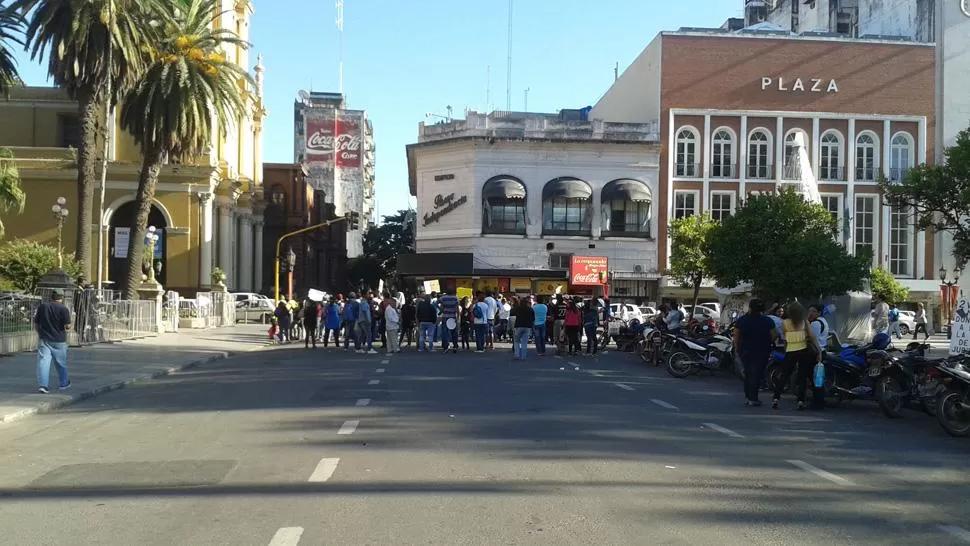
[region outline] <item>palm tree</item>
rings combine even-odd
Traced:
[[[117,99],[127,90],[145,63],[145,44],[149,43],[145,31],[150,28],[146,15],[154,0],[15,0],[11,7],[27,15],[26,46],[33,60],[47,56],[48,72],[55,84],[65,89],[78,103],[81,138],[77,152],[78,185],[77,244],[75,256],[87,276],[91,263],[91,227],[93,223],[94,190],[98,182],[98,163],[104,158],[108,127],[104,123],[105,109],[117,104]]]
[[[4,6],[2,0],[0,0],[0,94],[6,94],[11,86],[20,82],[16,67],[16,63],[9,45],[14,44],[23,45],[21,37],[23,19],[15,9]]]
[[[252,79],[241,67],[227,60],[222,52],[225,47],[249,46],[229,29],[213,29],[215,20],[221,16],[217,0],[183,0],[159,5],[157,32],[150,64],[123,100],[121,111],[121,127],[133,135],[144,157],[136,196],[138,207],[130,232],[125,290],[129,298],[136,298],[136,289],[142,278],[143,241],[161,167],[169,159],[179,159],[199,155],[209,145],[216,130],[224,136],[228,125],[243,114],[246,107],[242,86],[252,85]]]
[[[16,210],[18,214],[23,212],[26,199],[25,194],[20,184],[20,179],[13,153],[8,149],[0,148],[0,210],[7,211]],[[0,219],[0,237],[3,236],[5,229],[3,222]]]

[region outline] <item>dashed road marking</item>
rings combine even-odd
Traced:
[[[668,409],[675,410],[679,410],[678,407],[665,401],[658,399],[650,399],[651,402],[661,407]]]
[[[970,543],[970,532],[958,526],[952,525],[940,525],[936,528],[965,543]]]
[[[574,367],[575,370],[579,370],[580,369],[579,365],[574,362],[570,361],[566,363],[573,367]]]
[[[296,546],[298,545],[304,531],[304,528],[300,527],[284,527],[279,529],[274,535],[269,544],[269,546]]]
[[[385,359],[380,362],[382,365],[386,365],[389,364],[389,360],[387,359]]]
[[[704,426],[733,438],[743,438],[744,436],[731,430],[721,426],[714,423],[702,423]]]
[[[634,387],[621,383],[615,383],[613,384],[620,388],[629,391],[635,391]]]
[[[370,404],[371,400],[370,398],[361,398],[356,401],[356,406],[360,407],[367,406]]]
[[[376,373],[384,373],[385,371],[385,369],[383,368],[378,368],[377,370],[376,368]]]
[[[805,471],[837,484],[845,486],[853,486],[856,484],[850,480],[826,471],[800,460],[787,460],[787,462]]]
[[[358,426],[360,422],[359,420],[350,420],[345,422],[344,422],[338,431],[338,435],[349,435],[354,433]]]
[[[375,379],[371,379],[373,380],[368,381],[368,385],[378,385],[380,382],[380,380]]]
[[[600,372],[594,371],[589,371],[588,369],[588,373],[593,376],[596,377],[605,377]]]
[[[340,459],[338,458],[322,458],[319,462],[315,469],[309,478],[307,482],[319,483],[328,481],[334,473],[339,463]]]

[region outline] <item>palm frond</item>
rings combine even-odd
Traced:
[[[14,154],[8,149],[0,148],[0,209],[6,212],[14,211],[18,214],[22,213],[24,209],[26,201],[26,196],[21,186],[19,172],[15,161]],[[0,237],[4,234],[5,229],[2,220],[0,220]]]
[[[24,20],[15,8],[5,5],[0,0],[0,94],[7,95],[11,86],[21,83],[11,45],[23,46],[23,30]]]

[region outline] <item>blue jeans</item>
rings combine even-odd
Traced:
[[[457,350],[458,346],[458,333],[457,324],[455,330],[449,330],[446,323],[448,319],[444,319],[440,326],[441,330],[442,349],[447,351],[450,345]]]
[[[523,328],[517,327],[514,329],[513,348],[516,357],[523,360],[527,358],[528,344],[532,329],[533,328]]]
[[[40,340],[37,353],[38,357],[37,364],[37,377],[39,387],[48,387],[50,370],[52,359],[59,379],[59,386],[64,387],[68,385],[69,381],[67,366],[67,358],[68,344],[64,342],[52,342]]]
[[[429,352],[433,350],[433,340],[435,336],[436,328],[436,324],[432,322],[421,322],[419,326],[418,351],[428,350]]]
[[[534,329],[535,331],[536,344],[537,350],[537,354],[545,354],[546,350],[545,346],[546,342],[547,334],[547,328],[544,322],[541,324],[537,324]]]
[[[371,322],[358,322],[356,325],[356,336],[355,347],[358,349],[372,349],[371,328]]]
[[[488,334],[488,324],[474,324],[474,326],[476,337],[476,351],[484,351],[486,344],[486,338]]]

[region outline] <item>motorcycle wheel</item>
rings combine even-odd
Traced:
[[[920,404],[922,408],[926,413],[932,417],[936,417],[937,403],[937,398],[930,399],[921,399]]]
[[[682,351],[678,351],[671,354],[667,361],[666,367],[669,374],[674,377],[679,378],[685,378],[690,375],[694,367],[692,360],[689,355]]]
[[[963,397],[963,393],[955,391],[947,391],[938,398],[937,403],[936,416],[942,427],[949,434],[956,437],[966,437],[970,432],[970,413],[965,410],[961,410],[957,407]],[[963,416],[957,414],[963,412]]]
[[[772,360],[769,363],[765,373],[766,383],[770,391],[775,391],[778,385],[784,381],[784,374],[783,363]],[[784,387],[783,392],[788,391],[787,386]]]
[[[896,378],[889,376],[884,376],[877,382],[875,390],[875,396],[878,403],[884,414],[890,418],[897,418],[902,417],[905,398],[902,386]]]
[[[634,350],[642,361],[645,363],[648,363],[652,361],[651,354],[652,352],[646,340],[640,339],[636,344]]]

